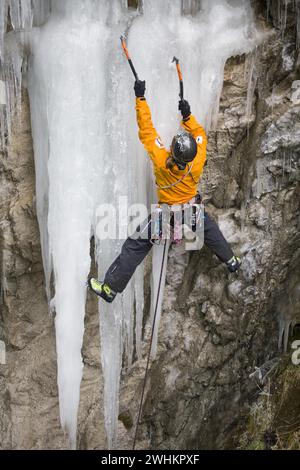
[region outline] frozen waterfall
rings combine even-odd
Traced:
[[[186,95],[194,113],[207,129],[216,125],[225,62],[231,56],[250,52],[258,41],[249,0],[143,0],[138,10],[128,8],[126,0],[0,0],[0,35],[1,75],[6,84],[6,101],[0,104],[2,128],[4,116],[9,124],[15,108],[20,102],[21,76],[26,76],[30,98],[36,171],[37,206],[48,298],[50,302],[52,273],[55,293],[49,304],[55,313],[60,411],[62,425],[69,434],[71,445],[75,449],[77,419],[83,363],[81,353],[83,337],[87,279],[90,269],[90,239],[95,234],[95,253],[100,279],[119,250],[124,240],[99,240],[96,235],[100,204],[112,204],[117,209],[122,201],[128,205],[152,202],[153,187],[151,166],[138,139],[134,105],[133,79],[119,43],[119,36],[125,32],[128,38],[128,46],[140,77],[146,80],[148,101],[152,110],[153,120],[167,147],[180,122],[178,111],[178,79],[171,61],[174,55],[181,59]],[[132,365],[135,344],[138,359],[142,355],[143,270],[141,266],[123,295],[111,305],[99,302],[102,362],[104,378],[104,413],[109,448],[116,448],[120,375],[124,353],[126,366]],[[153,300],[155,296],[160,271],[161,247],[153,255]],[[26,57],[29,71],[26,75]],[[158,318],[161,312],[161,298]]]

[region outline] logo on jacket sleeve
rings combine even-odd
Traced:
[[[165,148],[160,138],[161,137],[157,137],[155,141],[155,143],[157,146],[158,147],[161,149]]]
[[[196,137],[196,140],[197,144],[202,144],[203,142],[203,137],[199,135],[199,136]]]

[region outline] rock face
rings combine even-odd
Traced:
[[[170,252],[163,314],[160,327],[157,357],[151,366],[138,439],[138,448],[167,449],[210,449],[233,448],[242,444],[235,439],[237,430],[241,431],[257,394],[256,382],[249,375],[278,356],[278,336],[280,347],[284,333],[287,341],[290,326],[300,323],[299,297],[300,273],[299,205],[300,101],[300,57],[296,45],[294,2],[288,3],[287,25],[284,33],[278,29],[276,2],[272,2],[267,16],[267,2],[253,2],[258,20],[265,34],[265,40],[250,57],[236,57],[227,61],[217,129],[209,134],[208,162],[201,187],[209,213],[216,218],[235,251],[244,258],[240,275],[231,275],[206,248],[198,252],[184,252],[181,246],[173,246]],[[1,287],[0,339],[6,344],[6,365],[0,365],[0,449],[52,449],[67,448],[67,440],[60,427],[57,391],[54,322],[49,313],[45,294],[38,227],[35,210],[35,183],[28,99],[24,90],[22,117],[15,125],[13,138],[7,152],[2,152],[0,165],[1,185],[0,227]],[[100,361],[97,304],[96,298],[88,297],[85,336],[83,354],[85,364],[78,427],[78,447],[82,449],[105,448],[106,444],[102,412],[102,381]],[[119,448],[131,448],[141,391],[150,331],[145,308],[144,358],[123,372],[120,401]]]

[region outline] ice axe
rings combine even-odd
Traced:
[[[174,56],[172,62],[175,62],[177,70],[179,81],[180,87],[180,91],[179,96],[181,100],[183,100],[184,92],[183,83],[183,79],[181,70],[179,62],[179,59]]]
[[[139,80],[138,75],[133,64],[131,59],[130,56],[129,52],[127,48],[124,36],[121,36],[120,38],[122,46],[123,49],[129,64],[132,71],[136,80]]]

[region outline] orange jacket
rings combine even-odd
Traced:
[[[182,121],[182,125],[185,130],[192,134],[196,140],[198,148],[197,154],[193,162],[192,171],[177,185],[167,189],[160,189],[159,187],[167,186],[171,185],[182,178],[187,173],[188,169],[183,170],[179,170],[176,165],[171,169],[166,169],[166,159],[170,156],[170,152],[164,146],[152,123],[151,114],[149,107],[145,98],[136,98],[136,105],[137,119],[139,130],[139,137],[150,157],[153,163],[157,186],[159,204],[165,203],[169,205],[176,204],[186,203],[196,195],[198,185],[206,159],[206,153],[207,139],[205,131],[198,123],[192,114],[187,120]]]

